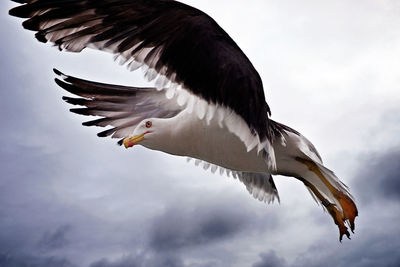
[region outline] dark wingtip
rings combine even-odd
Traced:
[[[12,16],[19,17],[18,14],[17,8],[19,7],[15,7],[11,9],[8,11],[8,14]]]
[[[83,126],[87,126],[88,127],[92,126],[105,127],[101,125],[97,125],[98,122],[104,119],[105,118],[102,118],[100,119],[87,121],[82,123]]]
[[[54,80],[58,86],[59,86],[65,90],[73,94],[75,94],[74,91],[74,86],[68,83],[57,78],[54,79]]]
[[[35,37],[39,42],[43,43],[47,43],[48,39],[47,41],[45,34],[42,33],[44,32],[39,31],[41,32],[37,32],[35,35]]]
[[[62,86],[60,85],[64,82],[60,80],[61,79],[55,78],[54,79],[54,80],[57,85]]]
[[[83,115],[87,116],[92,115],[89,109],[87,108],[73,108],[69,110],[71,112],[76,114]]]
[[[19,14],[18,10],[20,7],[21,6],[18,6],[11,8],[8,12],[9,15],[17,17],[21,17],[17,15]],[[16,0],[10,0],[17,3],[23,4],[23,2]]]
[[[53,72],[57,75],[59,76],[64,75],[62,72],[55,68],[53,68]]]
[[[123,144],[124,139],[120,139],[117,143],[117,145],[122,146]]]
[[[31,19],[25,20],[22,24],[23,28],[27,29],[28,30],[34,31],[38,31],[40,30],[38,22],[39,21],[32,18]]]
[[[108,136],[107,131],[104,131],[99,133],[96,135],[99,137],[107,137]]]
[[[19,5],[9,10],[9,15],[21,18],[30,18],[31,9],[30,5]],[[26,1],[11,0],[13,1],[22,4],[26,3]]]
[[[14,16],[13,11],[14,13],[13,9],[15,8],[13,8],[9,10],[8,13],[9,15]]]
[[[63,81],[59,80],[61,79],[55,78],[54,80],[57,85],[64,89],[68,91],[65,87],[67,86],[65,85],[69,85]]]
[[[96,135],[99,137],[106,137],[111,135],[116,131],[116,127],[109,129],[101,132]]]

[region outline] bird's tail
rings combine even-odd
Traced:
[[[308,159],[296,158],[297,162],[298,161],[307,167],[307,171],[299,179],[304,183],[311,193],[316,201],[321,203],[325,209],[329,212],[339,229],[341,242],[343,235],[346,235],[350,239],[350,234],[347,227],[354,233],[355,225],[355,217],[358,216],[358,211],[353,199],[353,198],[349,192],[347,186],[340,181],[333,172],[328,169],[321,164]]]

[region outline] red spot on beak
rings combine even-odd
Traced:
[[[129,148],[134,146],[136,144],[133,142],[128,142],[126,148]]]

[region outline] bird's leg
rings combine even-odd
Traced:
[[[335,204],[331,203],[325,198],[323,196],[316,188],[314,185],[302,178],[300,178],[300,179],[315,195],[321,202],[322,205],[326,208],[333,219],[336,225],[338,225],[339,230],[340,234],[340,241],[342,241],[343,234],[344,235],[346,235],[350,240],[350,234],[345,224],[344,223],[344,214],[338,210]]]
[[[332,194],[337,200],[340,204],[343,212],[341,220],[349,222],[350,228],[353,233],[354,232],[355,224],[354,225],[355,218],[358,214],[357,208],[353,200],[346,194],[342,192],[332,185],[326,178],[318,167],[315,162],[308,160],[300,158],[296,158],[296,160],[306,165],[309,169],[311,171],[317,175],[326,186]],[[328,212],[329,210],[327,206]]]

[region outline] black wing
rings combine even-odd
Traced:
[[[210,17],[201,11],[177,1],[163,0],[19,0],[14,1],[24,4],[10,10],[11,15],[28,19],[22,23],[26,29],[37,31],[36,38],[42,42],[51,41],[61,49],[78,52],[87,47],[110,51],[118,55],[133,69],[145,64],[150,70],[150,79],[159,74],[171,81],[182,85],[196,95],[203,98],[209,102],[229,108],[242,117],[249,127],[253,135],[258,135],[261,142],[267,138],[271,141],[269,114],[270,110],[265,100],[261,78],[247,57],[223,29]]]
[[[106,84],[80,79],[72,76],[66,75],[55,69],[54,72],[59,76],[55,80],[58,85],[67,91],[79,97],[80,98],[73,98],[64,96],[63,100],[73,105],[84,106],[82,107],[70,109],[71,112],[82,115],[91,116],[98,116],[102,118],[89,121],[83,123],[84,126],[94,126],[105,127],[110,126],[112,127],[97,134],[100,137],[124,138],[130,135],[135,128],[143,119],[152,117],[161,118],[169,118],[178,114],[182,109],[173,101],[166,99],[164,93],[153,88],[143,88]]]

